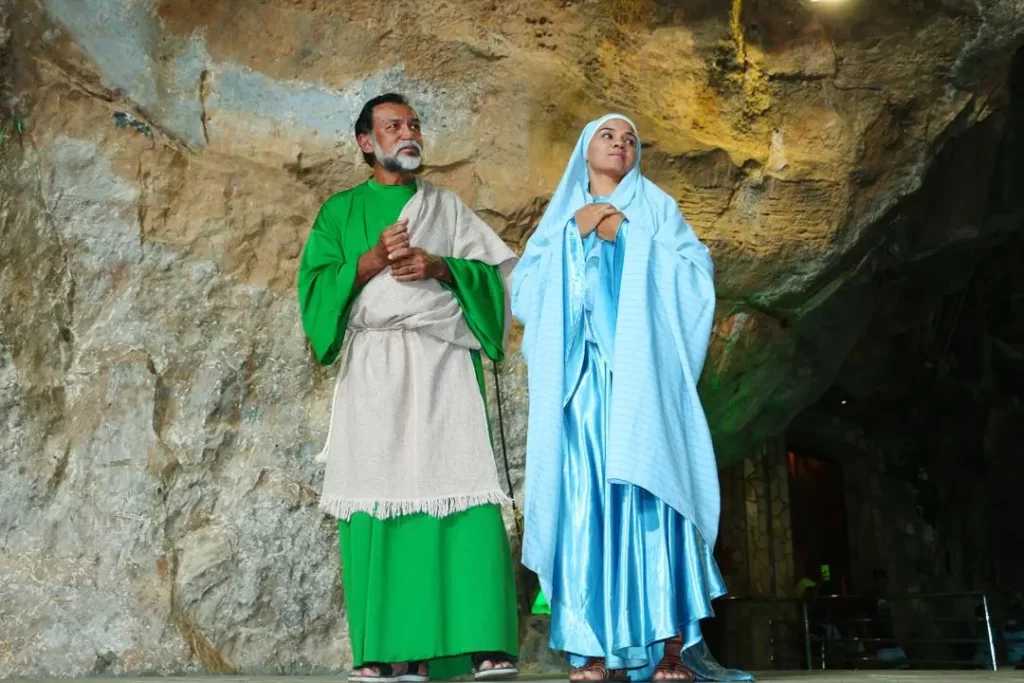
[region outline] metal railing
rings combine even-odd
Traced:
[[[764,619],[768,628],[768,656],[773,668],[830,669],[875,668],[986,668],[998,671],[997,641],[989,600],[985,593],[940,593],[878,598],[830,595],[801,598],[724,597],[716,601],[718,616],[730,619],[745,605],[748,609],[747,619]],[[966,609],[944,609],[942,615],[934,614],[936,604],[970,601]],[[1010,638],[1004,633],[1001,641],[1005,644],[1020,642],[1021,638]],[[898,620],[894,605],[903,605],[907,608]],[[970,657],[950,657],[958,651],[962,655],[969,651]],[[965,614],[973,607],[975,616]]]

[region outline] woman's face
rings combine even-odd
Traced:
[[[632,168],[636,160],[638,140],[631,125],[627,121],[620,119],[611,119],[601,124],[590,141],[587,151],[587,161],[592,171],[611,176],[621,180]]]

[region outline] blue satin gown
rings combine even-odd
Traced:
[[[559,537],[550,599],[552,649],[564,652],[573,666],[583,666],[589,658],[605,658],[609,669],[628,669],[633,681],[648,681],[664,652],[663,641],[681,633],[684,641],[683,661],[703,681],[753,681],[748,673],[721,668],[704,645],[698,621],[713,616],[712,600],[727,591],[711,550],[691,522],[645,490],[629,485],[607,483],[604,470],[613,373],[614,323],[623,254],[628,237],[628,222],[623,222],[615,244],[598,239],[594,232],[582,241],[583,269],[579,268],[579,241],[575,257],[567,250],[567,296],[582,295],[582,314],[576,322],[567,321],[567,386],[571,388],[566,399],[562,500],[559,512]]]

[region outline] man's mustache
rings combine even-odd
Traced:
[[[392,155],[398,154],[402,149],[412,149],[416,150],[417,154],[422,154],[422,148],[420,144],[415,141],[410,140],[399,143],[393,148]]]

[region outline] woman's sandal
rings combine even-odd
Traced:
[[[475,680],[486,681],[510,678],[519,675],[516,659],[502,652],[481,652],[472,654],[473,672]],[[490,668],[482,668],[487,664],[491,664]]]
[[[684,665],[681,659],[682,642],[680,638],[676,637],[665,642],[665,652],[662,659],[655,668],[652,677],[652,681],[662,682],[678,682],[685,683],[697,680],[695,672]]]
[[[367,663],[355,670],[348,678],[349,683],[426,683],[429,679],[429,673],[420,673],[421,670],[425,671],[425,662],[419,661],[412,661],[402,664],[374,663]],[[366,671],[368,670],[378,670],[376,675],[357,674],[355,671]]]
[[[611,681],[620,683],[628,681],[628,675],[625,669],[618,669],[608,670],[605,659],[595,658],[589,660],[583,667],[575,667],[571,670],[569,678],[573,683],[579,683],[593,681]],[[577,673],[590,674],[597,673],[597,676],[585,675],[581,677],[573,677]]]

